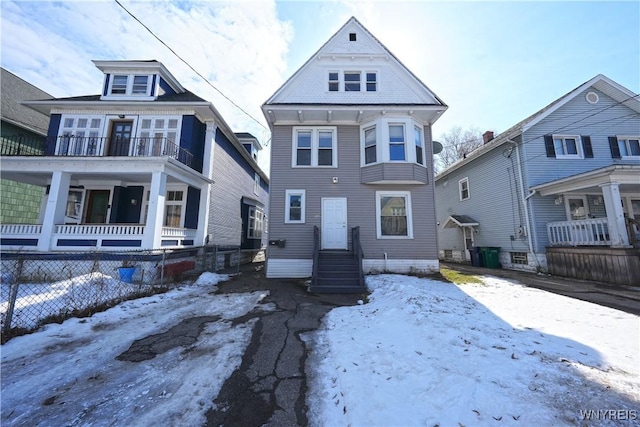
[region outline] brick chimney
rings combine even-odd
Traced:
[[[486,144],[492,140],[494,139],[494,135],[493,131],[487,131],[482,135],[483,137],[484,144]]]

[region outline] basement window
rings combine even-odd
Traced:
[[[528,265],[528,257],[526,252],[510,252],[511,262],[512,264],[521,265]]]

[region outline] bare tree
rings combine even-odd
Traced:
[[[443,146],[442,151],[436,155],[434,165],[436,174],[441,171],[458,160],[464,158],[469,153],[483,145],[483,138],[480,129],[476,127],[470,127],[465,130],[460,126],[454,126],[448,131],[440,136],[439,141]]]

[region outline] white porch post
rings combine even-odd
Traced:
[[[196,245],[204,245],[209,242],[205,242],[206,237],[208,233],[208,222],[210,203],[211,184],[207,184],[201,188],[200,197],[200,201],[198,219],[198,227],[195,239]]]
[[[205,143],[203,161],[203,175],[208,178],[212,178],[213,166],[215,142],[215,135],[217,130],[217,126],[214,121],[207,121],[206,126]]]
[[[56,224],[62,224],[64,221],[69,190],[71,174],[67,172],[55,171],[52,175],[51,183],[45,209],[42,225],[42,231],[38,243],[38,251],[48,251],[51,249],[52,237],[55,231]]]
[[[143,239],[143,249],[159,249],[161,246],[161,240],[166,193],[166,189],[167,175],[162,172],[153,172],[151,183],[148,210],[147,219]]]
[[[601,185],[607,216],[609,234],[612,247],[630,246],[624,218],[623,210],[618,183],[608,183]]]

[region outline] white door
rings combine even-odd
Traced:
[[[322,198],[322,227],[321,231],[322,239],[322,249],[347,249],[347,198]]]

